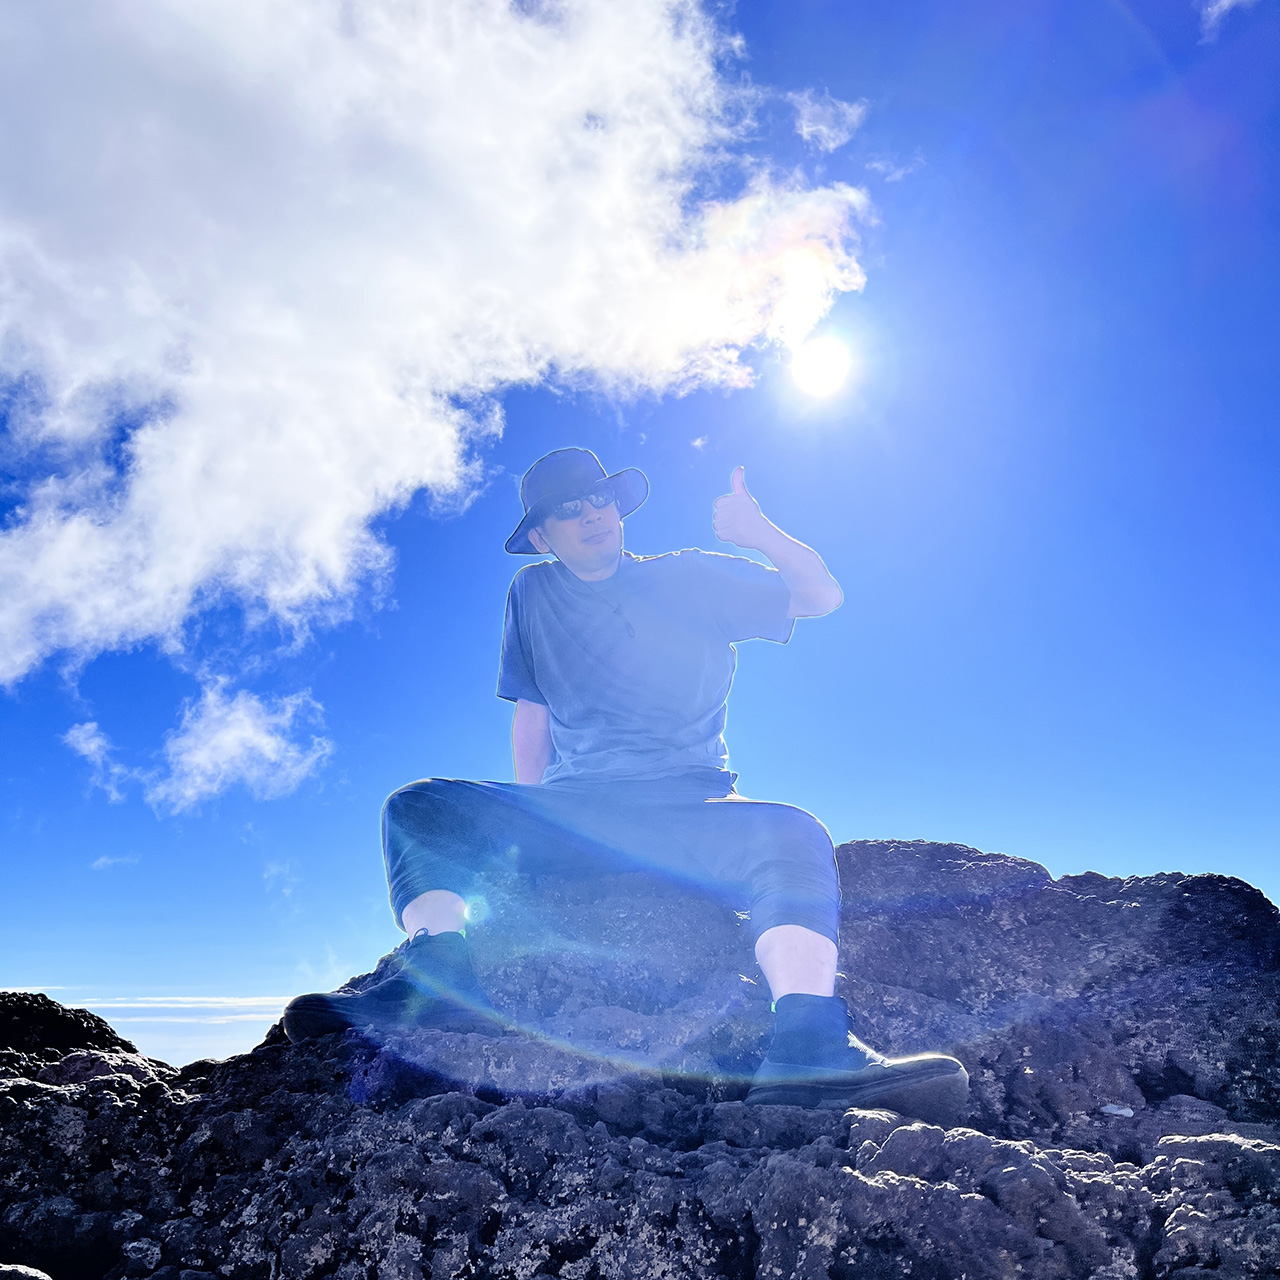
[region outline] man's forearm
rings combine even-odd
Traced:
[[[779,571],[790,592],[788,615],[792,618],[822,616],[836,609],[843,601],[842,591],[816,552],[785,533],[764,516],[757,501],[746,488],[743,466],[738,466],[731,476],[732,492],[717,499],[714,505],[713,524],[718,538],[743,548],[761,551]]]
[[[843,592],[816,551],[788,535],[769,521],[768,530],[760,537],[758,548],[779,571],[791,594],[789,617],[823,616],[839,607],[843,601]]]
[[[540,784],[553,752],[549,724],[549,709],[544,705],[520,699],[516,705],[512,726],[512,747],[516,783]]]

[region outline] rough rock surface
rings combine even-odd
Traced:
[[[34,995],[0,996],[0,1262],[38,1267],[56,1279],[234,1280],[677,1277],[973,1280],[1280,1276],[1280,926],[1274,906],[1243,882],[1216,876],[1052,879],[1035,864],[952,845],[858,841],[838,851],[846,887],[840,980],[867,1040],[891,1052],[950,1047],[967,1063],[973,1086],[971,1113],[947,1130],[886,1112],[748,1108],[740,1101],[768,1034],[768,1000],[737,917],[636,877],[499,886],[489,903],[496,919],[475,935],[476,963],[496,1001],[525,1032],[501,1038],[422,1032],[374,1043],[353,1034],[295,1048],[275,1030],[253,1053],[175,1070],[142,1057],[100,1020]]]

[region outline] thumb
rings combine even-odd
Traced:
[[[738,466],[733,472],[731,476],[731,484],[733,493],[737,494],[742,493],[747,493],[744,477],[744,466]]]

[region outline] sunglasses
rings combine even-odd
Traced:
[[[594,509],[603,509],[616,503],[616,495],[612,486],[604,486],[581,498],[576,498],[562,502],[548,510],[547,515],[557,520],[565,521],[576,518],[581,514],[584,503],[589,503]]]

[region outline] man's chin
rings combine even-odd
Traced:
[[[596,541],[583,541],[582,546],[584,555],[588,557],[606,560],[616,557],[621,549],[621,538],[615,533],[611,533]]]
[[[583,549],[588,553],[583,556],[584,569],[589,572],[596,573],[616,568],[621,552],[621,545],[614,542]]]

